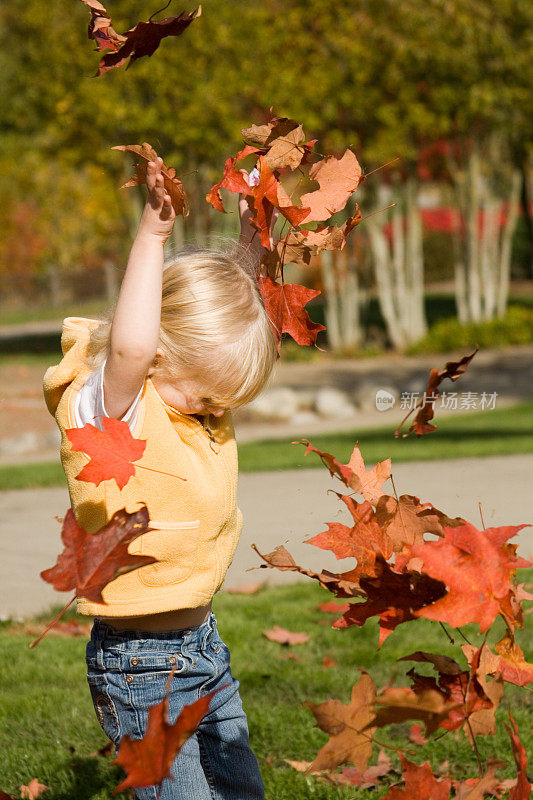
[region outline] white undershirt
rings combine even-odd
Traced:
[[[78,393],[75,402],[74,412],[76,427],[80,428],[89,423],[102,430],[101,418],[109,416],[105,408],[103,378],[104,363],[101,367],[92,373]],[[137,416],[138,408],[142,393],[142,388],[126,412],[122,415],[121,420],[126,422],[132,432]]]

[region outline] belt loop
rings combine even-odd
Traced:
[[[99,637],[95,642],[96,652],[96,662],[98,667],[103,670],[105,665],[104,664],[104,654],[102,645],[102,641]]]

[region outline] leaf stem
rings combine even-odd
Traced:
[[[29,648],[34,648],[67,610],[72,604],[76,598],[77,594],[75,594],[71,599],[64,607],[48,625],[44,631],[36,640],[28,644]]]
[[[152,18],[156,15],[167,9],[171,4],[172,0],[168,0],[167,4],[163,7],[160,9],[156,11],[150,16],[148,21],[152,23]]]
[[[180,476],[160,470],[158,470],[139,464],[135,464],[135,468],[140,468],[160,474],[175,478],[184,481],[186,481],[186,479]]]
[[[455,641],[443,623],[439,621],[439,624],[444,632],[448,639],[451,644],[455,644]]]
[[[481,504],[481,501],[478,502],[479,511],[481,519],[481,522],[483,530],[485,530],[485,526],[486,527],[484,522]]]

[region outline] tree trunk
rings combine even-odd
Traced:
[[[417,185],[415,178],[411,177],[401,187],[397,187],[397,204],[388,212],[378,213],[368,218],[365,223],[368,232],[380,309],[386,325],[389,338],[395,348],[401,350],[424,335],[427,329],[424,302],[424,271],[421,218],[418,206]],[[390,220],[389,231],[385,228]]]
[[[449,167],[462,224],[454,242],[455,258],[455,284],[456,306],[459,320],[463,323],[492,319],[505,313],[508,301],[512,240],[517,221],[521,187],[521,175],[519,169],[514,169],[507,159],[505,143],[500,137],[494,136],[483,146],[475,141],[467,157],[466,168],[462,169],[457,162],[450,158]]]
[[[342,251],[334,253],[325,249],[321,254],[321,272],[324,285],[326,306],[325,311],[328,342],[332,350],[336,352],[350,352],[361,346],[363,337],[360,318],[360,312],[362,297],[359,284],[355,254],[351,245],[346,245]]]

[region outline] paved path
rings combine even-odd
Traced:
[[[261,552],[270,552],[279,544],[285,544],[298,562],[312,568],[347,569],[354,561],[337,561],[332,554],[304,544],[303,540],[321,531],[326,521],[347,521],[343,507],[328,489],[341,486],[323,469],[245,474],[240,477],[239,502],[244,515],[245,525],[236,556],[226,578],[225,588],[267,579],[270,584],[296,580],[297,576],[272,570],[247,570],[261,562],[250,546],[254,542]],[[462,516],[480,528],[478,502],[481,504],[486,527],[508,524],[533,523],[532,455],[459,459],[437,462],[418,462],[395,465],[394,478],[398,493],[416,494],[423,501],[429,501],[451,516]],[[0,616],[20,617],[48,609],[50,605],[68,597],[66,593],[57,593],[39,578],[39,571],[54,564],[60,548],[59,525],[53,516],[64,514],[68,503],[66,489],[38,489],[0,493]],[[520,543],[519,552],[526,557],[533,556],[533,527],[524,530],[517,539]]]

